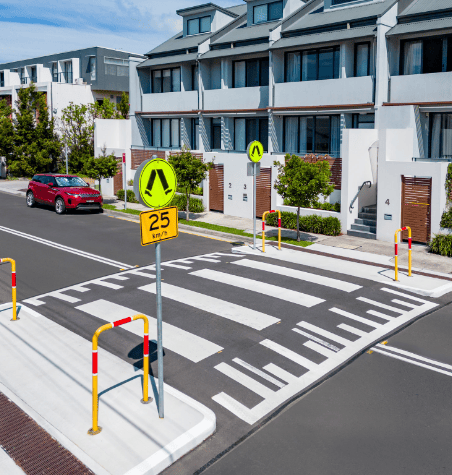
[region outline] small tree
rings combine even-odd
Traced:
[[[110,178],[116,175],[118,168],[118,162],[114,154],[106,155],[106,146],[102,150],[102,154],[97,158],[89,157],[85,164],[84,168],[84,172],[88,177],[93,178],[99,181],[99,190],[101,193],[101,178]]]
[[[290,156],[288,153],[285,157],[285,165],[275,160],[274,165],[278,167],[278,176],[274,186],[278,193],[284,199],[284,203],[288,205],[297,207],[297,241],[300,241],[299,221],[300,207],[311,207],[314,202],[318,200],[319,195],[328,196],[333,192],[334,186],[330,184],[331,171],[328,161],[322,160],[312,163],[305,161],[296,155]]]
[[[185,190],[186,202],[186,219],[189,220],[189,200],[191,192],[194,189],[207,177],[207,173],[210,168],[212,168],[212,163],[206,163],[192,155],[188,148],[184,146],[181,152],[177,154],[169,156],[168,161],[173,167],[176,173],[178,185]]]
[[[117,106],[117,111],[121,114],[122,118],[127,119],[129,115],[129,111],[130,107],[129,102],[129,96],[126,92],[122,91],[121,99]]]
[[[14,133],[12,119],[12,108],[7,104],[6,100],[0,100],[0,156],[5,157],[8,161],[13,151],[13,137]]]

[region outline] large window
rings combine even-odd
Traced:
[[[0,72],[0,87],[4,87],[5,83],[4,78],[4,72]]]
[[[400,74],[405,75],[424,74],[441,72],[452,71],[452,37],[433,37],[421,39],[405,41],[401,43],[401,53]]]
[[[319,80],[339,78],[340,64],[340,47],[332,47],[323,49],[286,53],[285,62],[285,81],[287,82]]]
[[[214,150],[221,150],[221,118],[213,118],[211,124],[211,149]]]
[[[180,119],[151,119],[151,146],[158,148],[180,148]]]
[[[280,19],[283,15],[283,1],[275,1],[277,2],[268,3],[256,6],[253,9],[253,23],[256,24]]]
[[[258,140],[264,145],[264,151],[268,151],[268,118],[235,118],[234,123],[234,149],[237,151],[246,151],[248,144],[253,141]]]
[[[340,153],[340,116],[297,116],[284,118],[284,153],[289,153],[305,155],[310,153],[321,154],[327,154],[333,157],[338,157]]]
[[[211,31],[211,16],[207,16],[188,20],[187,23],[187,35],[192,35],[209,32]]]
[[[269,86],[269,58],[261,58],[259,59],[245,60],[234,62],[233,77],[233,87],[237,88],[242,87]]]
[[[152,71],[152,93],[181,92],[181,73],[180,68],[171,68],[173,69],[156,70]]]
[[[52,65],[52,82],[58,82],[58,64],[57,62],[53,62]]]
[[[430,113],[429,136],[429,154],[430,158],[452,158],[452,113]]]
[[[191,89],[195,91],[198,91],[199,86],[198,79],[198,67],[197,65],[193,65],[192,68],[192,87]]]
[[[354,68],[354,73],[355,77],[361,77],[370,75],[370,43],[355,43]]]
[[[353,128],[358,129],[374,129],[375,127],[375,114],[353,114]]]
[[[129,63],[127,59],[123,59],[108,57],[104,57],[105,70],[105,74],[108,75],[125,76],[129,77]]]
[[[89,64],[88,68],[90,75],[90,80],[96,80],[96,57],[92,56],[90,57],[89,58]]]
[[[198,118],[194,118],[192,119],[191,120],[191,146],[192,150],[199,150],[199,120]]]

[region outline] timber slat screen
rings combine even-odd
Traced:
[[[323,159],[326,160],[327,160],[330,166],[331,174],[331,183],[336,190],[341,190],[342,166],[342,158],[336,158],[328,157]],[[315,163],[318,161],[322,160],[322,157],[312,154],[311,154],[304,156],[299,157],[304,161],[311,163]]]
[[[117,166],[117,172],[113,179],[114,189],[115,196],[117,192],[121,189],[123,189],[123,184],[122,163],[122,158],[118,157],[116,157],[117,161],[118,161]]]
[[[224,169],[223,165],[214,165],[212,169],[210,169],[209,174],[209,210],[224,212]]]
[[[401,223],[402,227],[409,226],[412,230],[412,240],[416,242],[426,243],[430,240],[431,226],[431,196],[432,178],[423,178],[402,176],[402,216]],[[402,232],[402,240],[408,240],[408,231]]]
[[[261,168],[260,173],[256,178],[256,217],[261,218],[264,212],[271,210],[271,168]]]
[[[165,151],[159,150],[149,150],[135,149],[131,149],[131,159],[132,169],[136,170],[142,162],[148,159],[151,159],[154,154],[159,158],[165,159]]]

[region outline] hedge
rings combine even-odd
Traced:
[[[452,208],[447,211],[443,212],[441,219],[440,226],[442,228],[452,228]]]
[[[438,234],[440,235],[435,235],[433,239],[429,243],[430,252],[437,254],[439,254],[443,256],[452,257],[452,235]]]
[[[127,190],[127,201],[130,203],[138,203],[138,199],[137,201],[134,192],[131,190]],[[125,190],[121,189],[116,193],[116,195],[119,201],[120,200],[124,201],[124,191]]]
[[[299,223],[300,231],[333,236],[338,236],[341,232],[341,223],[339,219],[335,217],[323,217],[316,215],[311,215],[307,216],[300,216]],[[287,212],[283,211],[281,214],[281,224],[283,228],[296,230],[296,226],[297,214],[292,212]],[[278,213],[272,213],[266,216],[266,224],[270,226],[277,226]]]
[[[204,212],[204,208],[203,201],[198,198],[194,198],[190,197],[189,202],[189,211],[193,213],[200,213]],[[185,195],[175,195],[173,199],[170,204],[170,206],[177,206],[179,211],[186,211],[186,199]]]

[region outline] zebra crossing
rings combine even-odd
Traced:
[[[218,252],[163,263],[162,293],[164,310],[163,339],[167,360],[192,365],[198,380],[194,379],[190,388],[180,387],[196,398],[199,385],[205,386],[212,408],[225,411],[247,424],[253,425],[295,395],[308,389],[361,352],[380,341],[384,336],[435,307],[435,303],[379,284],[369,287],[365,281],[329,272],[315,273],[312,268],[273,259],[271,264],[264,259],[234,253]],[[23,302],[29,306],[65,312],[69,319],[76,320],[82,315],[110,322],[144,312],[150,319],[150,340],[157,340],[157,322],[152,312],[155,308],[155,267],[151,265],[107,276],[34,297]],[[142,336],[142,326],[135,321],[123,329],[137,336]],[[171,377],[171,372],[166,372],[164,377]]]

